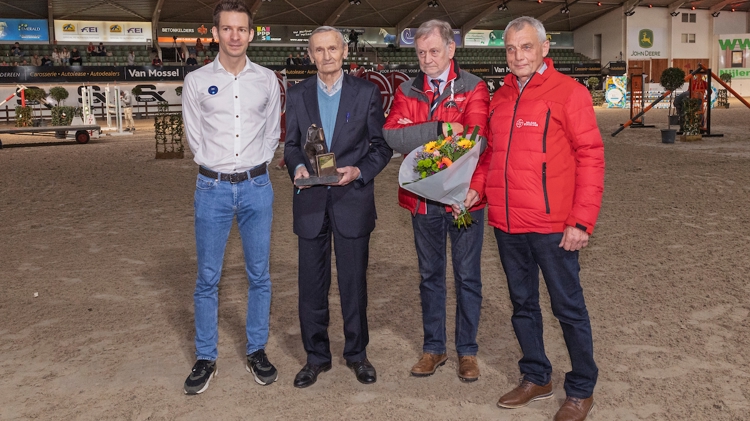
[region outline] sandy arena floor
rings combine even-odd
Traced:
[[[279,382],[268,387],[258,387],[244,368],[244,324],[246,283],[239,237],[234,229],[227,250],[220,295],[219,375],[204,395],[185,397],[181,387],[193,363],[193,288],[196,270],[192,201],[196,168],[191,155],[182,160],[155,160],[152,122],[141,119],[136,136],[95,139],[88,145],[29,146],[0,149],[0,328],[0,419],[90,420],[297,419],[384,420],[550,420],[564,399],[563,377],[570,365],[559,328],[544,297],[545,341],[554,369],[555,398],[512,411],[496,408],[497,398],[517,384],[520,353],[510,322],[511,308],[492,230],[486,227],[483,260],[484,301],[478,341],[482,378],[471,385],[459,382],[452,338],[455,299],[449,298],[449,362],[430,378],[413,378],[408,371],[420,354],[422,337],[416,261],[409,214],[396,204],[398,160],[394,160],[377,179],[378,226],[372,235],[369,280],[370,359],[379,372],[376,385],[361,386],[344,364],[340,307],[335,286],[331,292],[333,369],[307,390],[294,389],[291,381],[304,362],[297,312],[296,239],[291,230],[291,184],[285,172],[270,170],[276,194],[271,261],[273,296],[268,354],[280,371]],[[596,358],[601,371],[591,420],[750,420],[750,252],[750,110],[733,100],[731,108],[713,111],[713,132],[726,135],[693,143],[661,144],[659,129],[666,127],[666,110],[654,110],[645,117],[656,129],[627,129],[613,139],[609,134],[628,119],[628,110],[596,110],[605,142],[607,169],[603,208],[591,244],[581,255],[581,274],[593,326]],[[53,140],[37,136],[1,136],[5,145]]]

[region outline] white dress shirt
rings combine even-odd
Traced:
[[[187,139],[196,163],[217,172],[224,173],[243,172],[272,160],[280,138],[280,87],[274,72],[256,64],[247,59],[244,69],[236,76],[225,70],[218,57],[211,63],[188,74],[185,78],[182,100],[183,117]]]

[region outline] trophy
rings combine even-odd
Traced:
[[[341,179],[342,175],[337,172],[335,157],[333,153],[329,153],[325,140],[323,128],[319,128],[314,124],[308,128],[304,151],[310,163],[311,173],[309,178],[300,178],[295,181],[295,185],[300,186],[307,186],[336,183]]]

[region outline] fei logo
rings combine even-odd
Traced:
[[[651,48],[653,45],[654,39],[654,35],[652,30],[648,29],[643,29],[639,31],[638,39],[639,47],[646,49]]]
[[[62,26],[64,27],[62,28],[64,32],[75,32],[76,30],[76,29],[75,25],[69,23]]]
[[[531,121],[525,121],[522,119],[518,119],[515,124],[516,128],[527,127],[538,127],[538,126],[537,122]]]
[[[98,33],[98,28],[94,26],[89,26],[91,27],[83,27],[81,28],[81,32],[96,33]]]
[[[143,32],[143,28],[138,27],[136,28],[131,28],[127,29],[127,33],[133,33],[142,34]]]

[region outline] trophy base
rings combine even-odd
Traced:
[[[320,185],[333,184],[337,183],[342,178],[343,174],[336,174],[338,175],[322,176],[311,176],[308,178],[301,178],[296,180],[295,183],[296,186],[311,186]]]

